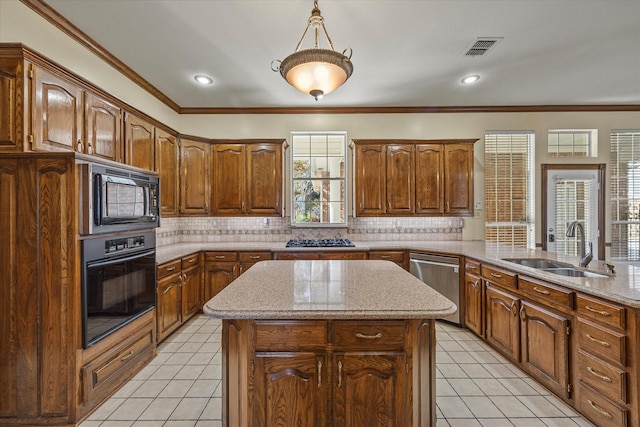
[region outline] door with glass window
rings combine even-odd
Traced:
[[[604,165],[578,165],[578,167],[543,165],[543,208],[544,222],[543,249],[560,254],[580,257],[583,249],[579,231],[575,232],[573,236],[567,236],[567,230],[572,222],[576,221],[584,228],[585,253],[592,251],[593,259],[602,259],[604,255],[604,249],[601,244],[603,237],[603,210],[602,185]]]

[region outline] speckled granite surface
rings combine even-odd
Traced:
[[[296,260],[292,261],[260,261],[204,305],[204,313],[211,317],[229,319],[388,319],[434,318],[453,314],[457,309],[454,303],[429,287],[395,264],[388,261],[345,261],[341,260],[321,261]]]
[[[539,249],[531,250],[505,245],[475,241],[380,241],[360,243],[354,240],[355,248],[323,248],[323,250],[405,250],[428,251],[470,257],[499,266],[528,277],[538,278],[589,294],[603,297],[640,309],[640,267],[625,263],[616,263],[616,276],[608,278],[567,277],[515,264],[503,259],[521,257],[544,258],[566,262],[577,265],[578,261],[576,257],[559,256]],[[238,243],[194,243],[178,244],[160,247],[157,252],[157,262],[161,263],[202,250],[261,250],[277,252],[291,249],[285,247],[285,242],[240,242]],[[592,261],[588,270],[606,273],[603,261]],[[298,251],[317,251],[316,247],[306,249],[294,249]]]

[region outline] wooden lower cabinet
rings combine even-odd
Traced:
[[[406,256],[406,252],[401,250],[395,251],[371,250],[368,255],[368,259],[375,260],[386,260],[391,261],[395,263],[404,269],[408,271],[408,257]]]
[[[296,426],[402,427],[407,426],[435,426],[435,322],[431,320],[329,320],[223,320],[223,426],[245,427]]]
[[[222,290],[238,277],[238,256],[237,252],[205,252],[204,280],[204,302],[206,302]]]
[[[518,314],[520,303],[519,298],[511,294],[498,289],[487,283],[485,290],[485,298],[486,340],[503,354],[515,362],[519,361],[520,349],[520,331]]]
[[[180,259],[168,262],[158,266],[157,273],[157,328],[158,342],[163,340],[187,321],[201,309],[203,299],[202,294],[202,269],[200,260],[201,254],[197,253]]]
[[[569,379],[570,323],[569,319],[559,314],[554,313],[536,304],[525,301],[521,301],[519,313],[521,333],[521,367],[529,374],[557,395],[566,399],[570,397]]]
[[[465,271],[463,284],[464,306],[464,325],[480,337],[484,337],[484,288],[480,272],[480,264],[471,260],[465,260]]]
[[[275,252],[275,260],[367,260],[367,252],[359,251],[287,251],[285,252]]]

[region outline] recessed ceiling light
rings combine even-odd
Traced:
[[[478,75],[468,75],[470,76],[466,76],[460,81],[464,84],[472,84],[477,82],[480,78],[480,76]]]
[[[213,79],[207,76],[203,75],[197,75],[195,76],[194,77],[195,81],[203,85],[209,85],[213,83]]]

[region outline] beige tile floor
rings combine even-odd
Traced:
[[[437,326],[437,427],[501,427],[505,426],[528,427],[550,427],[593,426],[590,423],[469,332],[440,321]],[[221,427],[221,380],[220,321],[198,315],[158,347],[158,355],[154,360],[84,421],[79,427]]]

